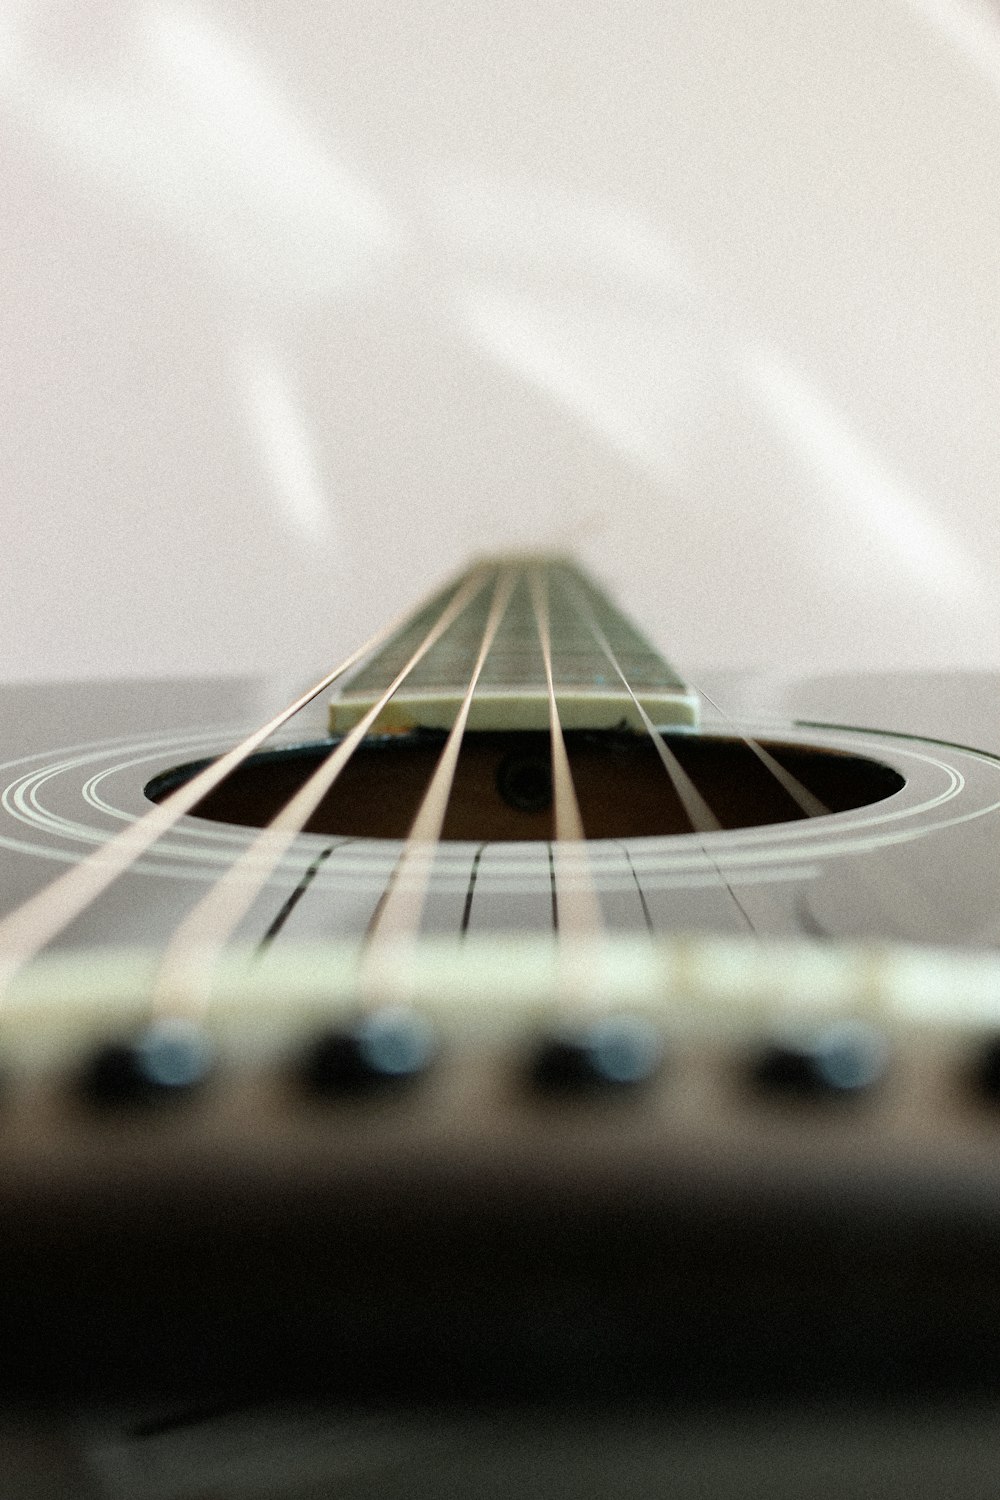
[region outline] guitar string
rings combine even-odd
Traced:
[[[673,752],[656,731],[645,709],[632,689],[601,627],[578,585],[570,579],[562,579],[563,588],[573,594],[578,611],[585,614],[595,636],[630,696],[647,730],[653,737],[654,744],[681,800],[694,830],[703,832],[719,831],[722,826],[701,795]],[[689,685],[718,712],[732,732],[736,734],[760,761],[807,817],[827,815],[831,810],[796,777],[779,763],[761,743],[749,734],[702,688],[693,682]]]
[[[693,830],[700,833],[721,831],[722,825],[671,748],[667,746],[629,682],[618,658],[597,618],[579,586],[571,579],[563,577],[560,581],[563,592],[568,594],[577,612],[583,619],[632,701],[675,790]]]
[[[456,718],[407,835],[406,840],[383,895],[370,922],[365,939],[369,956],[362,969],[362,992],[377,991],[377,951],[382,944],[414,936],[418,931],[450,798],[458,760],[473,699],[484,666],[510,602],[519,575],[514,567],[504,567],[498,574],[481,642]]]
[[[738,721],[733,719],[707,691],[692,682],[693,689],[714,708],[731,731],[736,734],[778,782],[807,818],[829,815],[831,809],[797,778],[777,761],[756,738],[748,734]]]
[[[529,570],[529,586],[543,662],[548,701],[553,798],[554,837],[551,845],[555,885],[555,904],[560,935],[571,940],[568,954],[561,944],[559,950],[572,960],[576,940],[593,936],[601,931],[603,923],[586,844],[585,832],[571,772],[560,716],[554,680],[548,579],[540,566],[534,564]],[[565,961],[561,966],[560,987],[561,991],[572,991],[593,976],[570,971]],[[579,970],[581,966],[573,962],[572,970]]]
[[[630,696],[682,802],[694,830],[702,832],[719,831],[722,826],[653,724],[647,712],[633,690],[605,634],[578,585],[564,578],[563,587],[572,592],[578,611],[583,613],[602,649]],[[831,810],[816,795],[772,756],[763,745],[732,719],[706,690],[691,683],[697,693],[712,705],[730,728],[754,754],[807,818],[828,815]],[[755,924],[716,860],[703,842],[702,848],[748,929],[756,934]]]
[[[672,781],[695,831],[708,832],[720,829],[721,825],[656,729],[644,707],[636,695],[610,643],[578,585],[567,577],[560,577],[561,587],[570,594],[577,609],[584,617],[607,658],[632,700]],[[753,736],[727,713],[709,692],[692,683],[696,692],[714,708],[733,733],[739,737],[807,818],[829,815],[830,808],[786,768]],[[754,923],[717,862],[703,843],[702,847],[745,924],[751,932],[757,932]]]
[[[561,582],[564,593],[568,593],[577,612],[582,618],[630,697],[655,748],[694,831],[699,834],[721,831],[722,825],[672,750],[665,742],[630,683],[618,657],[584,593],[572,579],[562,577]],[[712,856],[705,840],[700,839],[701,848],[748,929],[754,933],[754,925],[716,859]],[[648,921],[649,913],[643,896],[643,907]]]
[[[383,643],[412,615],[407,611],[398,616],[287,707],[155,807],[0,922],[0,949],[7,978],[61,931],[172,826],[302,708]],[[583,843],[583,832],[555,701],[547,596],[540,604],[540,570],[533,570],[532,591],[543,649],[550,704],[557,843]],[[685,773],[677,763],[671,769],[661,737],[653,739],[694,827],[719,825],[688,777],[682,794]],[[748,736],[740,735],[805,811],[814,816],[828,809]],[[581,889],[591,892],[580,899],[579,928],[592,928],[597,909],[591,882],[585,879]],[[648,719],[615,660],[611,661],[642,715]],[[577,884],[564,876],[562,883],[566,890]],[[724,713],[707,693],[701,693],[720,713]]]
[[[856,878],[864,888],[869,908],[883,913],[879,928],[882,933],[893,931],[894,914],[904,904],[909,908],[914,929],[924,932],[933,931],[939,916],[939,906],[929,894],[923,891],[910,875],[883,866],[879,870],[877,882],[869,873],[859,873]],[[691,684],[701,697],[708,701],[728,726],[772,773],[808,817],[829,815],[832,810],[775,760],[762,745],[745,731],[709,693],[695,684]],[[818,919],[800,901],[797,921],[804,930]],[[888,901],[886,893],[893,890],[898,894],[898,901]]]
[[[410,609],[402,612],[293,701],[153,807],[48,884],[0,920],[0,998],[16,973],[61,933],[201,801],[256,752],[263,743],[352,668],[387,642],[411,615]]]
[[[174,930],[160,960],[152,991],[154,1009],[173,1015],[197,1013],[203,1009],[210,991],[212,966],[295,838],[300,834],[387,703],[417,665],[485,587],[493,567],[483,563],[472,570],[386,690],[255,839],[228,868]]]

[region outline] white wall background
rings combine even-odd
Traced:
[[[269,669],[295,674],[328,661],[474,551],[495,546],[568,545],[607,579],[682,666],[761,665],[798,672],[849,666],[1000,666],[1000,15],[979,0],[566,0],[283,0],[280,5],[231,0],[0,0],[0,678]]]

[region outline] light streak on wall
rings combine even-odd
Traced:
[[[343,551],[335,524],[329,489],[323,480],[316,446],[290,379],[273,350],[259,349],[248,352],[241,369],[237,371],[251,432],[279,512],[298,544],[312,562],[341,561]],[[317,548],[323,556],[317,559]]]

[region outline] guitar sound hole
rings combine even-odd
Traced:
[[[470,841],[548,840],[554,835],[548,741],[544,733],[479,732],[465,736],[443,830],[444,839]],[[591,839],[687,834],[692,827],[652,742],[638,735],[579,731],[566,734],[567,749],[586,834]],[[306,831],[330,835],[404,839],[438,760],[444,735],[422,731],[409,735],[380,736],[362,743],[308,823]],[[664,738],[724,829],[741,829],[799,820],[805,815],[782,785],[742,740],[675,733]],[[252,757],[194,809],[195,817],[258,828],[267,824],[332,749],[334,741],[268,750]],[[904,778],[889,767],[866,758],[819,747],[764,742],[771,755],[833,813],[879,802],[903,788]],[[148,783],[146,795],[157,802],[207,764],[203,761],[174,768]]]

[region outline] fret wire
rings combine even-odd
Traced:
[[[176,928],[163,955],[153,987],[154,1005],[170,1014],[200,1010],[206,1002],[210,986],[212,964],[295,839],[300,834],[378,716],[411,671],[485,587],[492,569],[485,563],[470,573],[401,670],[362,718]]]
[[[648,904],[647,899],[626,842],[622,840],[619,843],[635,885],[643,914],[646,930],[651,936],[655,934],[655,929],[651,913]]]
[[[455,720],[407,836],[404,846],[383,897],[376,910],[366,936],[369,945],[416,934],[425,904],[435,854],[442,830],[472,701],[486,661],[508,607],[517,579],[517,571],[505,566],[498,575],[478,652]],[[363,972],[363,986],[374,977]]]
[[[292,702],[185,783],[16,908],[0,922],[0,998],[15,974],[61,933],[186,815],[259,749],[262,744],[329,687],[392,637],[412,611],[403,611]]]
[[[463,908],[460,931],[460,936],[464,939],[468,934],[480,863],[487,844],[481,843],[478,847],[472,861]]]
[[[282,904],[257,947],[257,954],[263,954],[279,934],[294,910],[308,890],[323,864],[327,861],[334,852],[346,845],[355,842],[353,838],[345,837],[320,852],[307,868],[293,890]]]
[[[549,894],[550,898],[551,920],[553,933],[558,937],[559,927],[559,911],[555,863],[552,842],[549,842],[548,850]]]
[[[555,873],[555,892],[558,927],[562,937],[574,938],[599,933],[602,925],[598,900],[586,848],[585,833],[571,773],[554,682],[550,611],[547,578],[540,567],[532,566],[529,575],[530,592],[542,653],[549,707],[550,747],[553,786],[554,838],[551,846]],[[581,981],[581,975],[563,970],[560,988],[567,992]]]

